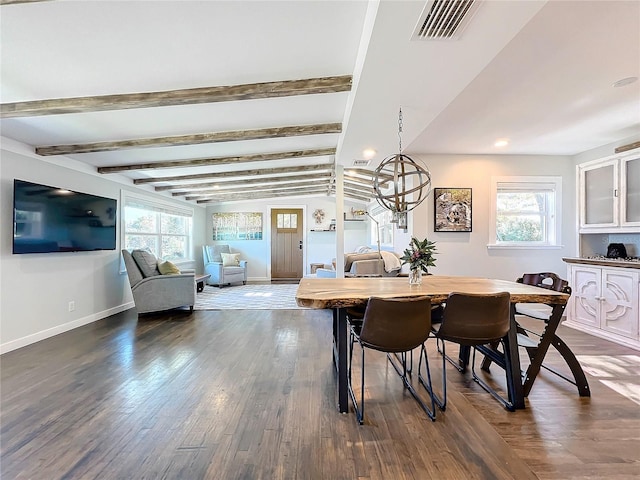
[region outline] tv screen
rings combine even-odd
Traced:
[[[117,201],[113,199],[20,180],[14,178],[14,209],[13,254],[107,250],[116,250],[116,213]]]

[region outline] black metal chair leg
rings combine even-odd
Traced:
[[[430,392],[431,404],[431,408],[429,408],[418,394],[406,375],[406,353],[404,354],[405,374],[401,375],[402,381],[413,397],[431,420],[434,421],[436,416],[435,409],[435,401],[433,396]],[[418,374],[419,382],[425,385],[425,382],[420,373],[423,355],[425,360],[425,366],[429,386],[431,386],[431,377],[424,343],[421,347],[421,351],[418,369]]]
[[[420,372],[421,362],[419,365],[418,377],[420,382],[430,395],[435,403],[442,412],[446,410],[447,397],[446,382],[446,358],[444,342],[443,340],[442,353],[441,351],[442,361],[442,376],[443,394],[442,398],[438,397],[434,390],[430,375],[428,373],[429,380],[428,385],[424,380]],[[426,350],[425,353],[426,356]]]
[[[507,410],[511,411],[515,411],[515,408],[513,404],[510,400],[507,400],[503,397],[486,383],[478,377],[475,371],[475,360],[476,350],[474,347],[472,356],[471,365],[472,377],[483,389],[489,393],[504,406]]]
[[[404,385],[432,421],[435,421],[435,401],[431,394],[432,405],[431,410],[419,396],[415,389],[409,380],[408,376],[409,370],[407,367],[407,354],[411,356],[410,360],[412,363],[412,352],[404,352],[400,354],[399,367],[390,354],[387,354],[387,358],[396,372],[402,380]],[[431,378],[428,363],[428,358],[426,358],[426,350],[424,351],[425,363],[429,385],[431,385]],[[422,360],[422,349],[425,348],[423,344],[421,348],[421,353],[418,371],[419,382],[424,385],[424,379],[421,379],[421,374],[420,372]],[[398,354],[393,355],[398,359]]]
[[[457,372],[463,373],[466,369],[460,365],[461,364],[450,357],[450,356],[446,355],[445,351],[444,340],[438,339],[437,337],[436,342],[438,353],[439,353],[452,365],[459,371]],[[442,341],[442,349],[440,349],[440,341]]]
[[[356,398],[352,383],[352,364],[353,356],[351,355],[349,360],[348,375],[348,388],[349,394],[353,403],[356,416],[358,422],[361,426],[364,422],[364,387],[365,353],[364,349],[360,343],[360,345],[362,352],[361,379],[361,393],[360,404]],[[351,352],[353,349],[353,342],[351,346]]]

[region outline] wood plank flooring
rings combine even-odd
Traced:
[[[580,399],[574,386],[544,371],[534,385],[525,410],[510,414],[467,376],[448,368],[449,404],[446,412],[438,412],[436,423],[430,421],[407,392],[382,353],[367,352],[366,424],[358,427],[354,414],[340,415],[335,408],[335,379],[330,350],[331,318],[329,311],[315,310],[178,312],[140,317],[131,310],[1,356],[1,479],[394,479],[627,479],[640,477],[640,405],[606,385],[604,377],[588,376],[593,397]],[[562,326],[558,334],[580,355],[627,361],[605,380],[623,385],[630,392],[639,390],[640,353]],[[433,343],[429,347],[433,381],[439,382],[441,364]],[[504,383],[502,370],[492,366],[495,381]],[[549,353],[551,363],[562,365],[560,356]]]

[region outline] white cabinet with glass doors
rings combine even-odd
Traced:
[[[581,233],[610,231],[615,232],[640,232],[640,151],[630,153],[620,154],[578,165],[578,183],[580,218],[580,229]]]

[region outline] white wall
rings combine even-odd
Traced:
[[[615,154],[615,148],[622,146],[631,144],[640,141],[640,133],[638,134],[620,141],[601,146],[597,148],[583,152],[572,157],[575,165],[577,165],[601,158],[607,157]]]
[[[126,274],[120,274],[120,240],[115,251],[54,253],[42,254],[13,255],[11,242],[13,178],[61,187],[117,199],[119,204],[121,188],[138,191],[129,180],[127,185],[112,180],[107,176],[98,175],[85,166],[66,158],[49,161],[39,160],[26,146],[2,138],[0,172],[0,352],[8,351],[108,316],[132,306],[131,292]],[[205,209],[195,206],[194,229],[194,243],[199,246],[204,240]],[[182,204],[167,197],[148,192],[150,196]],[[75,311],[68,312],[69,301],[75,301]],[[201,253],[196,264],[202,272]],[[73,165],[76,169],[63,167],[57,164]]]
[[[575,256],[575,166],[571,157],[557,156],[497,156],[475,155],[415,155],[426,163],[431,173],[433,187],[455,187],[472,188],[472,233],[450,232],[434,232],[434,215],[433,194],[414,210],[412,217],[414,236],[422,239],[426,236],[437,244],[437,266],[429,271],[441,275],[463,275],[513,280],[527,272],[553,271],[564,277],[567,268],[561,258]],[[562,222],[562,248],[550,250],[518,250],[488,249],[490,226],[491,176],[516,176],[520,175],[546,175],[563,177]]]
[[[206,215],[206,243],[212,244],[212,231],[213,227],[212,216],[214,212],[261,212],[263,216],[263,240],[218,241],[214,243],[222,243],[229,244],[232,251],[242,253],[242,259],[248,261],[248,281],[263,281],[270,280],[270,208],[303,208],[305,216],[304,235],[304,274],[310,273],[310,263],[330,263],[336,256],[336,232],[313,232],[309,230],[328,228],[330,221],[336,218],[336,210],[335,199],[331,197],[303,197],[298,199],[278,199],[258,201],[233,203],[224,205],[208,205]],[[369,229],[369,222],[345,222],[345,252],[353,251],[358,245],[370,245]],[[314,222],[313,213],[317,209],[322,209],[325,213],[324,222],[319,225]],[[347,208],[353,206],[349,204]]]

